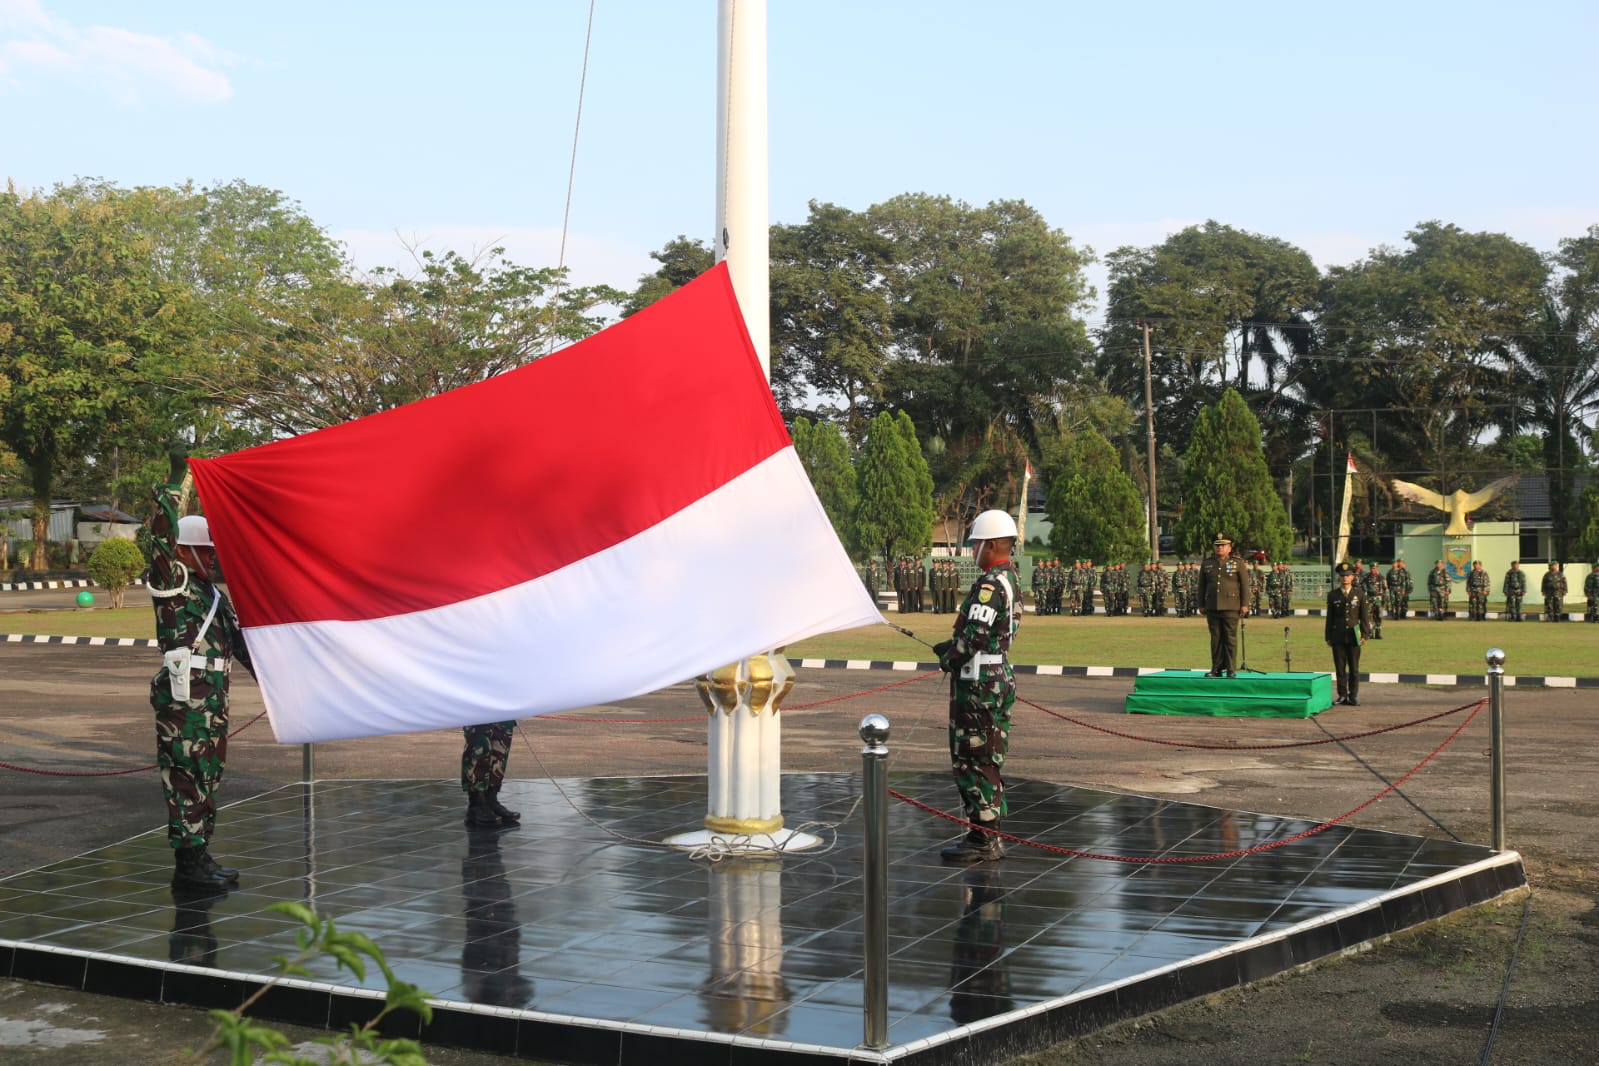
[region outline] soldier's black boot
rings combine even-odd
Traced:
[[[208,869],[204,861],[206,850],[202,847],[181,847],[175,850],[175,867],[171,886],[180,889],[205,889],[226,891],[231,885],[230,881],[220,874]]]
[[[237,885],[239,881],[239,871],[234,868],[220,865],[209,852],[208,846],[200,848],[202,865],[210,872],[221,877],[232,885]]]
[[[965,864],[996,860],[1005,858],[1004,847],[999,838],[974,827],[969,830],[959,841],[942,849],[941,856],[945,861]],[[997,821],[993,827],[998,828]]]
[[[501,824],[500,819],[489,804],[489,795],[487,791],[473,790],[468,792],[469,804],[464,823],[470,828],[495,828]]]
[[[487,791],[487,805],[497,818],[501,826],[513,826],[519,824],[521,817],[520,813],[509,809],[502,805],[498,798],[500,788],[496,786]]]

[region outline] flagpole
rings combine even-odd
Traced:
[[[718,0],[718,135],[716,259],[725,262],[752,341],[768,380],[770,376],[768,162],[765,0]],[[700,676],[696,683],[708,714],[707,809],[703,829],[670,837],[668,843],[685,848],[725,848],[742,853],[810,848],[822,843],[818,837],[785,829],[780,800],[781,757],[779,705],[792,686],[795,672],[779,648]],[[743,594],[761,595],[759,588]]]

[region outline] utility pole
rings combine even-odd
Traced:
[[[1143,331],[1144,374],[1144,395],[1147,419],[1147,462],[1149,483],[1148,504],[1148,520],[1151,561],[1158,561],[1160,557],[1156,477],[1155,425],[1152,398],[1152,364],[1150,334],[1151,324],[1148,320],[1140,319],[1135,322]]]

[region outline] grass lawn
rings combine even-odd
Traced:
[[[1384,622],[1384,640],[1368,642],[1360,665],[1367,672],[1482,674],[1486,649],[1497,646],[1506,652],[1506,672],[1513,675],[1599,676],[1599,627],[1580,623],[1430,621],[1414,619]],[[1011,654],[1015,663],[1087,666],[1209,668],[1208,637],[1204,619],[1026,616]],[[1322,638],[1322,619],[1298,617],[1290,620],[1257,619],[1245,625],[1245,657],[1252,668],[1269,672],[1284,670],[1285,646],[1295,670],[1330,670],[1330,656]],[[5,614],[0,617],[0,633],[153,638],[153,615],[148,607]],[[791,658],[815,658],[932,661],[930,649],[884,624],[815,637],[788,647]],[[901,615],[890,611],[885,617],[931,644],[950,635],[951,615]]]

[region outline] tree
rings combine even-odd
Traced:
[[[562,271],[516,265],[497,247],[469,260],[455,252],[421,252],[413,273],[380,270],[363,279],[333,279],[310,286],[247,340],[225,377],[187,380],[188,385],[278,435],[292,435],[348,421],[476,382],[533,361],[559,344],[579,340],[602,327],[605,319],[594,310],[622,296],[607,286],[561,287]]]
[[[100,450],[118,433],[153,364],[170,351],[188,349],[198,324],[189,290],[157,274],[149,234],[140,231],[126,195],[92,183],[55,187],[50,193],[23,195],[10,186],[0,200],[0,437],[28,468],[35,509],[32,567],[45,568],[48,513],[57,470],[64,461]]]
[[[908,193],[867,209],[866,222],[890,246],[885,282],[891,305],[894,342],[881,384],[884,405],[908,413],[926,440],[944,442],[939,482],[976,452],[996,417],[1011,426],[1030,447],[1037,444],[1039,423],[1048,419],[1058,393],[1086,368],[1091,348],[1081,314],[1093,294],[1083,271],[1092,258],[1023,201],[996,201],[978,209],[950,198]]]
[[[1446,493],[1472,484],[1475,449],[1488,429],[1503,422],[1511,400],[1505,369],[1519,337],[1538,316],[1548,270],[1534,250],[1501,234],[1464,232],[1456,226],[1426,221],[1408,233],[1409,249],[1378,248],[1366,260],[1327,272],[1318,327],[1330,360],[1326,391],[1315,399],[1324,410],[1357,411],[1355,423],[1331,430],[1346,435],[1357,427],[1378,426],[1368,452],[1374,462]]]
[[[1106,257],[1110,278],[1106,328],[1102,341],[1101,369],[1115,393],[1142,398],[1144,375],[1143,323],[1150,323],[1151,379],[1159,439],[1184,442],[1199,408],[1217,401],[1223,389],[1233,387],[1244,397],[1267,431],[1265,446],[1270,467],[1281,472],[1310,445],[1312,427],[1295,387],[1296,372],[1315,345],[1313,327],[1321,277],[1308,253],[1286,242],[1209,221],[1174,234],[1160,245],[1145,248],[1121,247]]]
[[[125,591],[148,564],[142,553],[132,540],[121,538],[111,538],[101,542],[90,554],[86,566],[92,582],[110,592],[112,608],[122,608]]]
[[[1584,416],[1599,406],[1599,226],[1594,226],[1582,238],[1564,240],[1553,260],[1557,273],[1532,322],[1509,349],[1512,404],[1497,421],[1503,434],[1535,429],[1541,434],[1541,465],[1547,477],[1552,526],[1553,555],[1557,558],[1570,558],[1574,531],[1581,527],[1581,516],[1573,513],[1577,477],[1583,467],[1581,442],[1590,432]]]
[[[701,240],[680,235],[659,250],[650,253],[650,257],[662,265],[655,271],[641,277],[635,291],[621,300],[622,316],[627,317],[685,285],[715,265],[713,250]]]
[[[873,553],[881,552],[886,560],[907,552],[923,553],[930,540],[930,498],[916,498],[926,489],[894,415],[882,411],[870,424],[857,466],[858,500],[853,524],[860,546]]]
[[[1175,546],[1182,555],[1201,555],[1209,549],[1217,532],[1227,532],[1239,545],[1266,551],[1271,558],[1287,558],[1293,539],[1283,502],[1273,485],[1262,453],[1259,423],[1238,394],[1229,388],[1216,404],[1199,412],[1184,461],[1182,512],[1174,531]]]
[[[1062,461],[1049,471],[1050,485],[1045,507],[1051,524],[1049,547],[1058,558],[1081,557],[1109,561],[1135,561],[1148,558],[1147,515],[1137,487],[1122,469],[1114,446],[1094,428],[1088,426],[1066,444]]]
[[[860,548],[853,534],[852,525],[858,502],[855,470],[851,464],[848,446],[836,427],[827,423],[812,424],[807,418],[795,418],[792,434],[797,454],[808,475],[821,503],[842,543],[854,554]]]
[[[911,546],[916,554],[923,554],[930,548],[932,527],[935,515],[933,504],[934,483],[913,422],[908,413],[901,411],[896,416],[895,423],[900,435],[906,463],[913,477],[913,488],[909,503],[914,509]]]
[[[770,242],[771,271],[772,385],[780,406],[793,407],[809,392],[837,398],[849,438],[860,440],[874,407],[883,401],[883,372],[894,341],[891,303],[885,277],[893,256],[892,243],[872,228],[865,214],[813,201],[807,221],[800,225],[772,227]]]

